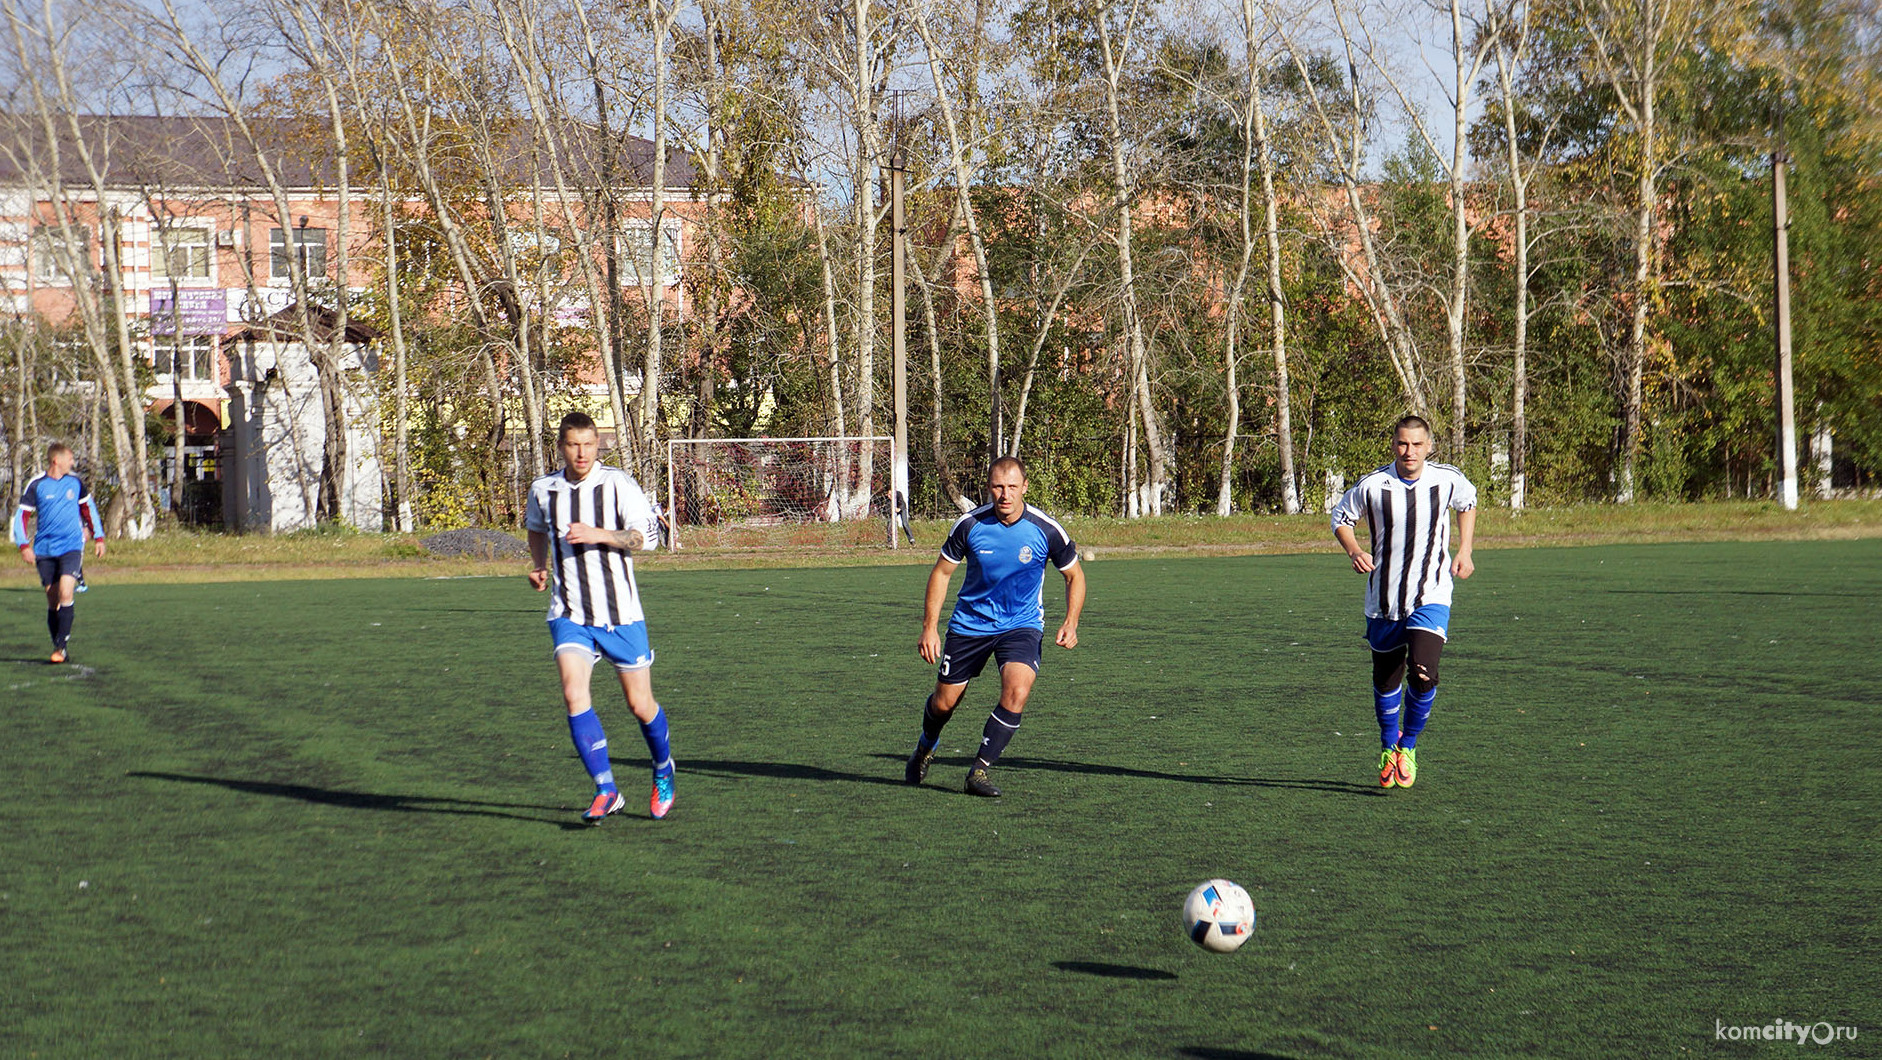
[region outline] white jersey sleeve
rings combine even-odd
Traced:
[[[658,548],[661,536],[657,517],[644,491],[635,479],[628,477],[624,488],[616,492],[617,514],[624,529],[641,530],[644,542],[642,551],[650,551]]]
[[[1477,489],[1461,471],[1455,471],[1454,483],[1449,505],[1452,510],[1460,512],[1476,509],[1477,505]]]
[[[553,533],[554,529],[549,523],[544,507],[545,489],[540,479],[533,483],[527,498],[524,526],[526,531],[540,533]]]
[[[1336,530],[1343,526],[1354,526],[1366,513],[1366,503],[1364,495],[1365,478],[1345,492],[1332,509],[1330,522],[1331,528]]]

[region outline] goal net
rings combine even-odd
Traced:
[[[668,513],[674,544],[773,542],[783,544],[888,543],[887,520],[891,514],[892,441],[889,437],[824,438],[673,439],[669,444]]]

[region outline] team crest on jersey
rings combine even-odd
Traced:
[[[1033,557],[1033,553],[1030,546],[1023,546],[1018,555],[1019,562],[1024,563],[1029,563]]]
[[[68,487],[66,493],[66,497],[68,500],[76,498],[76,489]]]

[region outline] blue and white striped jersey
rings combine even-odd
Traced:
[[[1043,578],[1048,560],[1062,572],[1079,561],[1076,546],[1060,524],[1030,504],[1025,506],[1020,518],[1009,527],[1001,521],[991,503],[965,514],[953,525],[939,555],[949,562],[966,564],[966,574],[949,622],[949,632],[978,637],[1025,628],[1043,629]]]
[[[1457,467],[1427,461],[1418,480],[1407,483],[1398,476],[1392,463],[1374,470],[1347,491],[1333,509],[1331,523],[1334,529],[1366,520],[1370,535],[1369,549],[1375,565],[1367,580],[1365,616],[1400,621],[1425,604],[1451,604],[1453,580],[1450,570],[1450,514],[1476,508],[1476,488]]]
[[[604,545],[573,545],[565,539],[571,523],[579,522],[609,530],[640,529],[650,549],[659,541],[657,521],[641,486],[629,475],[617,468],[596,464],[581,481],[571,481],[563,471],[544,476],[532,482],[526,511],[525,529],[550,535],[551,573],[549,620],[564,617],[580,625],[611,627],[644,621],[631,556],[624,550]]]

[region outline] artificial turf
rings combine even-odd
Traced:
[[[595,687],[630,810],[593,829],[577,823],[590,792],[565,732],[538,596],[520,578],[111,586],[80,597],[71,664],[43,663],[43,602],[35,588],[0,590],[0,968],[0,1056],[1050,1056],[1251,1057],[1759,1055],[1798,1047],[1717,1039],[1718,1027],[1827,1021],[1860,1034],[1810,1055],[1880,1055],[1882,761],[1871,738],[1882,719],[1882,541],[1605,547],[1484,552],[1460,593],[1415,789],[1380,792],[1356,579],[1339,555],[1095,561],[1077,651],[1050,648],[1024,724],[995,775],[1006,797],[975,801],[957,790],[993,690],[978,682],[922,790],[900,784],[931,672],[914,654],[925,567],[641,572],[680,774],[672,817],[645,818],[645,750],[611,680]],[[1188,888],[1213,875],[1245,884],[1260,911],[1255,939],[1231,957],[1192,947],[1177,922]],[[1048,642],[1063,605],[1055,577],[1047,584]]]

